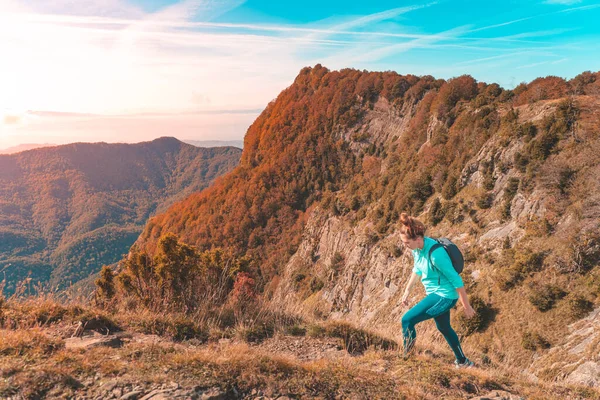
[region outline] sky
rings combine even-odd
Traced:
[[[479,81],[496,82],[507,89],[548,74],[571,78],[586,70],[600,71],[600,2],[577,0],[465,1],[461,0],[417,1],[346,1],[305,0],[301,2],[250,0],[26,0],[0,0],[0,149],[24,143],[115,142],[137,142],[172,135],[183,140],[241,140],[249,126],[271,100],[292,83],[301,68],[319,63],[334,70],[348,67],[376,71],[392,70],[402,74],[429,75],[446,79],[468,73]]]

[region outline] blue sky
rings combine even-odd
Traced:
[[[431,75],[445,79],[465,74],[510,88],[540,76],[555,75],[570,78],[586,70],[600,71],[600,2],[567,0],[394,2],[390,1],[324,1],[308,0],[301,2],[237,0],[77,0],[32,0],[28,1],[0,0],[0,53],[5,61],[0,77],[0,147],[26,142],[117,141],[148,140],[170,134],[185,139],[241,139],[262,108],[292,81],[302,67],[319,63],[331,69],[350,68],[373,70],[394,70],[401,74]]]
[[[249,0],[209,20],[214,22],[256,25],[255,29],[229,28],[235,32],[270,34],[260,30],[259,26],[332,30],[337,26],[347,25],[351,34],[328,34],[327,39],[340,42],[329,46],[348,49],[347,53],[330,55],[327,46],[297,49],[304,57],[320,62],[332,68],[348,67],[373,70],[394,70],[400,73],[429,74],[444,78],[469,73],[479,80],[499,83],[508,88],[540,76],[555,75],[571,78],[584,70],[600,70],[600,2],[569,0],[510,1],[434,1],[430,2],[396,1],[329,1],[309,0],[298,2]],[[166,1],[138,1],[136,3],[150,13],[176,2]],[[386,36],[381,34],[446,35],[442,38],[416,40],[410,37]],[[368,57],[368,50],[374,48],[382,49]],[[271,36],[286,37],[286,33],[280,34],[275,33]]]

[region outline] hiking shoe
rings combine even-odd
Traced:
[[[455,360],[454,364],[456,369],[463,368],[469,368],[474,366],[474,363],[468,359],[466,357],[465,360],[463,363],[459,363],[458,360]]]

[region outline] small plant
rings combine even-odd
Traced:
[[[325,328],[319,325],[314,324],[310,324],[307,328],[306,331],[306,335],[312,337],[324,337],[326,333]]]
[[[453,176],[449,176],[442,188],[442,196],[445,200],[449,200],[453,198],[456,194],[458,190],[457,189],[457,180],[456,176],[452,175]]]
[[[303,327],[296,324],[289,326],[285,327],[284,332],[289,335],[294,336],[305,336],[307,333],[307,329],[304,327]]]
[[[560,271],[566,273],[570,273],[574,272],[584,274],[588,272],[600,264],[600,235],[596,233],[582,233],[570,238],[566,249],[557,261],[557,265]]]

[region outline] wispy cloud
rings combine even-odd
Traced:
[[[569,5],[580,3],[583,1],[581,0],[547,0],[543,3],[550,4]]]
[[[551,64],[553,65],[568,61],[568,58],[562,58],[562,59],[551,61],[551,60],[533,63],[528,64],[515,67],[515,69],[522,69],[535,67],[543,65]]]

